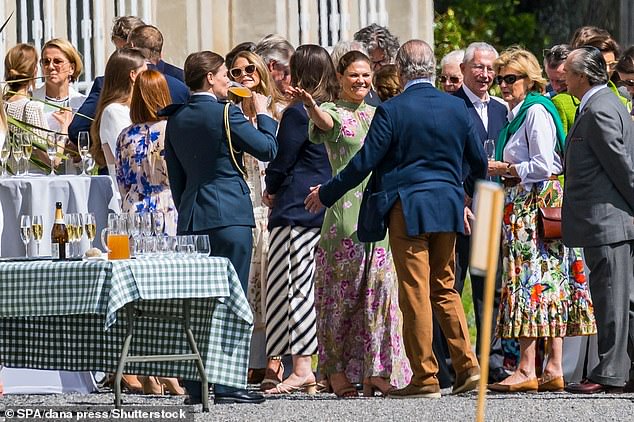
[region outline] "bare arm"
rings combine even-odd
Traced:
[[[300,88],[289,87],[286,92],[290,97],[300,99],[303,103],[308,115],[308,116],[319,129],[326,132],[331,130],[334,126],[333,118],[327,113],[320,109],[310,93]]]

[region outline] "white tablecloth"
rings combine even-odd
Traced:
[[[86,371],[78,372],[47,370],[41,370],[18,368],[5,368],[0,369],[0,378],[4,385],[4,394],[51,394],[74,393],[87,394],[98,390],[94,378],[91,373]]]
[[[120,212],[118,200],[118,195],[112,180],[109,176],[94,176],[90,177],[74,175],[46,176],[32,175],[34,176],[0,178],[0,204],[2,212],[0,214],[0,256],[5,257],[24,256],[24,246],[19,235],[19,218],[20,214],[43,215],[44,232],[40,247],[40,255],[45,256],[51,254],[50,233],[54,219],[55,203],[61,200],[64,213],[78,213],[94,212],[97,222],[97,235],[106,224],[108,212]],[[36,251],[35,241],[29,244],[29,256],[34,256]],[[88,249],[88,240],[84,235],[81,244],[81,250]],[[101,247],[100,240],[96,238],[93,246]]]

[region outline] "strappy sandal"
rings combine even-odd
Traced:
[[[353,398],[358,397],[358,392],[356,388],[350,383],[346,376],[342,371],[338,373],[332,374],[328,377],[329,383],[335,395],[340,398]],[[341,380],[341,384],[337,386],[336,378]]]
[[[316,388],[318,393],[331,393],[333,392],[327,377],[316,383]]]
[[[272,389],[266,391],[265,394],[290,394],[298,392],[304,392],[310,395],[313,395],[317,393],[317,383],[314,382],[310,383],[305,383],[300,386],[296,386],[282,382],[280,382]]]
[[[260,385],[260,391],[266,391],[274,388],[282,382],[282,378],[284,374],[284,366],[281,360],[281,357],[274,357],[269,359],[276,361],[279,361],[279,367],[273,378],[270,374],[273,373],[273,370],[267,367],[266,370],[265,377],[262,381]]]

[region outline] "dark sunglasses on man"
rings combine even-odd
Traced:
[[[501,76],[499,75],[494,78],[494,82],[499,85],[504,81],[507,85],[511,85],[515,83],[518,80],[526,78],[526,75],[518,75],[508,74],[510,75]]]
[[[461,81],[460,77],[452,76],[448,76],[442,75],[438,77],[438,81],[443,84],[447,83],[448,79],[451,84],[457,84],[461,82]]]
[[[238,78],[242,76],[243,74],[245,75],[249,75],[253,74],[256,70],[256,68],[255,64],[250,64],[242,68],[236,67],[229,70],[230,75],[234,78]]]
[[[621,82],[622,84],[627,86],[634,87],[634,80],[621,80]]]

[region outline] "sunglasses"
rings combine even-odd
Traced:
[[[40,64],[44,67],[48,67],[52,63],[54,67],[58,68],[69,62],[59,58],[55,58],[53,59],[41,59]]]
[[[503,82],[504,82],[508,85],[512,85],[513,84],[518,80],[523,79],[527,77],[527,75],[518,75],[508,74],[510,75],[501,76],[499,75],[494,78],[495,83],[499,85]]]
[[[627,86],[634,87],[634,80],[621,80],[622,84]]]
[[[443,84],[447,83],[448,79],[451,84],[456,84],[460,83],[461,79],[460,77],[452,76],[448,76],[442,75],[438,77],[439,82]]]
[[[229,74],[234,78],[238,78],[242,76],[243,74],[245,75],[249,75],[253,74],[256,70],[256,68],[255,64],[250,64],[242,68],[238,68],[238,67],[230,69]]]

